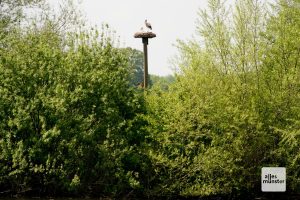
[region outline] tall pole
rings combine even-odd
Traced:
[[[144,82],[143,87],[146,89],[148,86],[148,55],[147,48],[148,42],[148,38],[142,38],[143,42],[144,56]]]
[[[149,79],[148,72],[148,53],[147,49],[148,43],[148,38],[153,38],[157,35],[151,32],[138,32],[134,34],[135,39],[136,38],[142,38],[143,45],[144,57],[144,76],[143,87],[145,90],[148,86],[148,77]]]

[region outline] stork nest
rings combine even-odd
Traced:
[[[156,34],[152,32],[136,32],[134,35],[135,38],[152,38],[156,37]]]

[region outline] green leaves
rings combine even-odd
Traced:
[[[160,174],[165,179],[160,179],[161,193],[181,194],[186,196],[227,195],[251,195],[259,192],[260,184],[260,167],[265,166],[284,166],[293,171],[295,166],[299,164],[299,151],[294,149],[299,146],[298,135],[299,113],[298,104],[299,100],[298,89],[299,69],[298,56],[295,44],[299,44],[298,27],[299,7],[296,1],[282,1],[277,8],[279,13],[267,13],[266,7],[259,0],[237,1],[232,10],[220,1],[209,1],[209,10],[200,12],[197,30],[197,38],[187,42],[178,41],[178,47],[180,52],[178,64],[181,70],[177,76],[176,81],[167,92],[153,90],[147,98],[153,129],[158,131],[152,135],[159,143],[151,154]],[[290,180],[298,180],[297,170],[289,176]],[[289,188],[294,191],[298,191],[296,184]]]
[[[127,181],[131,182],[134,189],[137,185],[132,178],[121,179],[129,173],[140,173],[134,169],[123,170],[123,164],[116,160],[128,151],[127,146],[137,144],[134,151],[139,152],[139,146],[144,140],[143,132],[138,130],[143,126],[144,120],[135,116],[141,111],[140,100],[129,86],[128,62],[126,56],[113,45],[109,37],[95,32],[82,32],[78,38],[75,34],[69,34],[67,41],[46,26],[41,28],[27,29],[9,36],[12,40],[6,42],[6,47],[1,49],[0,70],[0,95],[1,154],[0,171],[1,177],[0,186],[6,187],[7,182],[16,187],[23,183],[28,187],[36,187],[33,182],[42,182],[39,189],[50,188],[40,192],[54,193],[68,191],[76,193],[81,190],[86,190],[100,181],[105,187],[104,191],[111,195],[116,193],[127,185]],[[110,190],[109,187],[119,181],[121,185]],[[122,177],[117,177],[115,173],[122,173]],[[6,163],[11,163],[8,167]]]
[[[260,186],[260,170],[262,166],[286,166],[289,172],[290,191],[298,191],[299,185],[299,102],[299,10],[298,1],[281,1],[271,13],[266,13],[265,7],[256,0],[237,1],[232,10],[221,1],[210,0],[208,11],[200,12],[197,30],[198,38],[186,42],[178,41],[180,72],[174,77],[150,77],[154,85],[150,90],[143,92],[134,88],[142,76],[142,53],[136,50],[117,48],[114,36],[107,26],[103,25],[102,30],[91,30],[68,32],[53,27],[54,21],[48,19],[43,23],[25,28],[17,28],[0,39],[0,192],[9,191],[13,194],[35,191],[42,195],[54,196],[59,194],[119,197],[133,195],[162,197],[224,195],[238,196],[255,194]]]

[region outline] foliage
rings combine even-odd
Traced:
[[[269,110],[273,109],[273,116],[276,117],[274,127],[280,136],[280,144],[276,152],[281,158],[284,165],[288,166],[288,173],[291,190],[299,192],[299,150],[299,111],[299,63],[300,49],[299,45],[300,41],[300,22],[299,18],[300,14],[300,2],[297,0],[291,1],[279,1],[279,4],[273,7],[276,11],[275,15],[270,19],[270,23],[265,37],[267,38],[270,45],[264,62],[265,66],[264,73],[267,94],[266,107]]]
[[[27,30],[18,31],[7,37],[5,48],[1,48],[0,73],[1,82],[0,87],[0,161],[0,184],[1,192],[6,191],[13,193],[36,192],[43,194],[58,194],[62,193],[79,194],[80,190],[91,194],[96,190],[102,194],[117,195],[139,187],[147,173],[147,158],[144,154],[145,149],[140,149],[147,134],[140,130],[145,120],[138,116],[143,110],[141,99],[128,85],[128,71],[127,58],[117,48],[113,47],[113,41],[105,27],[100,33],[97,29],[88,32],[70,33],[67,39],[62,39],[59,34],[46,24],[43,28],[34,27]]]
[[[299,90],[299,5],[299,1],[280,1],[269,14],[265,5],[257,0],[236,1],[232,11],[222,1],[210,0],[208,11],[200,11],[197,30],[198,38],[186,42],[178,41],[178,47],[180,52],[179,64],[181,71],[177,76],[174,85],[166,92],[153,90],[147,98],[148,105],[152,122],[152,129],[159,130],[159,134],[154,131],[153,137],[157,139],[158,145],[151,155],[155,166],[163,178],[159,181],[158,193],[169,195],[179,194],[187,196],[228,195],[232,198],[242,195],[250,196],[260,193],[260,171],[262,166],[285,166],[290,173],[288,180],[288,191],[298,192],[299,174],[296,168],[299,164],[299,133]]]
[[[130,85],[134,87],[136,87],[140,85],[143,81],[144,72],[143,59],[143,52],[135,49],[129,48],[122,49],[122,51],[126,54],[128,59],[129,59],[130,71]]]
[[[158,87],[162,89],[163,90],[168,90],[170,85],[175,82],[175,77],[172,75],[162,76],[154,75],[150,75],[150,87]]]
[[[0,3],[0,28],[1,32],[6,31],[13,26],[18,24],[24,16],[24,9],[30,7],[39,5],[44,2],[42,1],[44,0],[1,0]]]
[[[116,38],[106,24],[100,29],[82,27],[78,15],[70,10],[52,18],[47,16],[50,10],[43,14],[42,21],[37,20],[28,26],[20,26],[10,21],[17,16],[13,13],[7,13],[9,23],[5,24],[4,15],[0,14],[2,31],[0,41],[0,194],[66,196],[104,196],[129,198],[133,196],[174,199],[179,196],[192,197],[216,195],[242,199],[251,198],[260,192],[260,171],[262,166],[287,166],[288,178],[288,192],[299,193],[299,135],[300,117],[299,102],[300,4],[299,0],[281,0],[268,11],[268,7],[259,0],[237,0],[233,7],[225,7],[225,1],[208,0],[208,10],[199,11],[195,39],[178,42],[180,72],[174,76],[161,77],[150,75],[151,87],[144,92],[135,88],[143,79],[143,52],[129,48],[118,48]],[[9,8],[5,5],[19,1],[0,1],[1,10]],[[41,1],[23,1],[34,4],[22,4],[18,11]],[[73,23],[65,25],[69,18]]]
[[[131,86],[136,88],[142,86],[144,77],[143,52],[129,47],[128,48],[120,49],[121,52],[124,53],[129,60],[130,84]],[[175,80],[174,76],[170,75],[166,76],[161,76],[149,74],[149,87],[159,87],[164,90],[168,90],[169,85],[175,81]]]

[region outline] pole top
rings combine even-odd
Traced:
[[[152,38],[156,37],[156,34],[152,32],[137,32],[134,34],[134,38]]]

